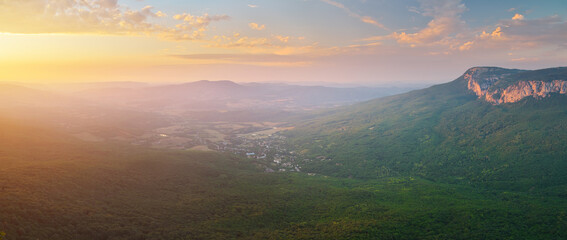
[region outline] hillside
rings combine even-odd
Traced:
[[[253,160],[223,154],[188,151],[170,151],[135,147],[116,143],[90,143],[79,141],[61,132],[44,128],[40,125],[0,118],[0,233],[6,233],[5,239],[16,240],[41,239],[353,239],[491,239],[540,237],[553,239],[565,237],[565,213],[555,209],[567,206],[562,199],[553,197],[543,200],[518,193],[481,191],[470,187],[437,183],[417,178],[392,177],[367,181],[301,174],[279,173],[263,173]]]
[[[533,71],[525,71],[496,68],[473,68],[452,82],[399,95],[374,100],[327,112],[306,121],[294,130],[287,133],[291,143],[304,157],[304,171],[321,173],[334,176],[370,179],[391,176],[418,176],[435,181],[474,184],[500,189],[550,193],[566,196],[567,177],[563,173],[567,168],[567,115],[567,97],[559,92],[550,92],[544,96],[527,96],[516,102],[497,105],[478,96],[469,88],[470,76],[475,80],[492,79],[495,84],[485,88],[497,91],[527,81],[546,81],[567,79],[566,68],[561,68]],[[500,82],[493,75],[503,76]],[[480,71],[486,74],[474,75]]]
[[[260,138],[247,142],[246,138],[229,138],[239,148],[255,151],[268,145],[286,154],[286,162],[301,166],[301,171],[266,172],[266,167],[280,167],[270,157],[247,158],[230,151],[223,153],[192,151],[189,147],[172,148],[127,139],[148,136],[157,143],[195,136],[198,141],[221,133],[252,135],[268,129],[277,139],[281,136],[272,132],[276,123],[242,123],[240,119],[261,117],[269,112],[248,111],[227,113],[234,122],[204,123],[185,122],[170,116],[78,100],[74,97],[6,85],[6,104],[0,111],[0,234],[6,233],[5,239],[343,239],[561,239],[567,234],[565,177],[561,174],[565,171],[565,96],[558,92],[543,96],[527,97],[516,103],[493,104],[480,98],[468,87],[467,79],[462,77],[453,82],[404,94],[330,110],[314,115],[287,134],[299,155],[281,142]],[[289,92],[307,93],[290,87]],[[203,119],[216,119],[214,112]],[[215,83],[230,88],[230,82]]]

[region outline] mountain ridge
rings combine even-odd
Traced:
[[[492,67],[475,67],[466,71],[462,77],[467,83],[467,87],[481,99],[492,104],[515,103],[527,97],[544,98],[553,93],[566,94],[567,91],[567,67],[552,68],[528,71],[529,70],[508,69]]]
[[[329,107],[339,105],[344,105],[356,102],[369,100],[378,97],[407,91],[407,88],[387,88],[371,87],[341,88],[318,86],[306,86],[263,83],[249,84],[241,84],[227,80],[217,81],[202,80],[202,81],[133,88],[87,89],[73,94],[79,97],[89,100],[107,102],[113,104],[118,103],[127,107],[142,108],[150,107],[152,109],[174,108],[180,111],[195,110],[239,110],[244,108],[301,110],[321,106]]]
[[[567,136],[561,133],[567,132],[567,94],[551,93],[545,98],[525,97],[514,103],[496,105],[479,98],[468,86],[465,77],[461,76],[454,81],[398,95],[376,99],[323,113],[297,124],[296,128],[285,133],[292,148],[302,154],[301,158],[305,159],[302,170],[334,176],[370,179],[402,175],[418,176],[436,181],[480,184],[496,188],[527,191],[531,188],[541,190],[550,186],[567,186],[567,178],[560,173],[567,167]]]

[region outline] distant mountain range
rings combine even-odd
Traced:
[[[436,181],[476,183],[496,188],[532,191],[547,191],[567,195],[567,140],[567,97],[564,93],[567,76],[567,68],[554,68],[531,71],[486,67],[470,68],[465,74],[451,82],[394,96],[374,100],[328,111],[303,122],[294,130],[287,133],[290,142],[303,156],[306,171],[336,176],[362,178],[378,178],[388,176],[419,176]]]
[[[123,87],[95,88],[78,92],[76,96],[81,98],[132,107],[156,110],[157,109],[192,110],[231,110],[254,109],[266,109],[275,108],[285,110],[296,110],[310,108],[330,107],[358,102],[409,91],[412,88],[400,87],[394,87],[372,88],[368,87],[346,88],[340,88],[317,86],[306,86],[264,83],[240,84],[229,81],[204,81],[159,86],[139,87]]]
[[[531,71],[484,67],[471,69],[454,81],[424,89],[354,104],[350,101],[367,99],[385,89],[341,89],[270,84],[241,84],[225,81],[152,86],[127,83],[97,84],[74,94],[45,91],[10,85],[0,85],[0,238],[7,239],[567,239],[567,97],[564,93],[565,68]],[[221,153],[200,151],[185,145],[193,143],[234,150]],[[341,107],[319,109],[315,111],[295,111],[335,104],[348,104]],[[266,167],[283,167],[282,160],[295,167],[269,172]],[[263,151],[263,157],[246,157],[242,154]],[[171,143],[175,148],[160,148],[159,142]]]
[[[280,122],[309,110],[344,105],[410,90],[407,88],[386,87],[382,88],[340,88],[264,83],[239,84],[229,81],[199,81],[180,84],[154,85],[132,82],[91,83],[47,86],[21,86],[13,84],[0,84],[0,114],[12,119],[33,120],[64,128],[71,132],[94,134],[98,137],[118,139],[140,135],[152,129],[186,121],[195,121],[214,122],[221,121],[240,122],[275,121]]]

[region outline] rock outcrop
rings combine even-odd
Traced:
[[[476,67],[468,70],[463,76],[467,84],[468,89],[472,91],[481,99],[493,104],[512,103],[517,102],[526,97],[543,98],[548,96],[553,93],[563,94],[567,93],[567,75],[557,79],[550,80],[548,77],[543,80],[538,79],[528,80],[515,80],[515,76],[527,71],[519,70],[512,70],[499,68],[481,67]]]

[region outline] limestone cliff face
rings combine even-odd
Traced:
[[[527,80],[513,81],[515,73],[524,72],[520,70],[515,70],[507,71],[507,69],[479,67],[469,69],[463,76],[467,84],[468,89],[474,92],[479,98],[484,100],[493,104],[510,103],[517,102],[526,97],[543,98],[548,96],[552,93],[556,93],[563,94],[567,93],[567,83],[566,78],[542,81],[537,79]],[[505,81],[510,82],[507,84],[499,84],[496,86],[499,81]]]

